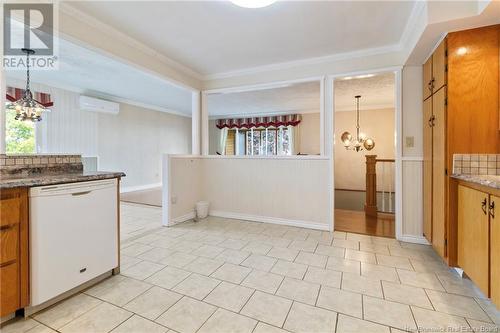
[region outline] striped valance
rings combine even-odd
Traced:
[[[11,87],[7,87],[6,92],[6,99],[11,102],[14,102],[22,98],[24,94],[25,90],[23,89]],[[45,107],[49,107],[53,106],[53,102],[51,99],[51,95],[46,93],[37,92],[33,92],[33,98],[38,102]]]
[[[291,115],[286,115],[263,117],[242,118],[238,118],[218,119],[216,125],[218,129],[227,128],[232,129],[237,128],[239,129],[244,128],[248,129],[253,128],[263,128],[285,126],[297,126],[301,120],[301,116],[298,114],[293,114]]]

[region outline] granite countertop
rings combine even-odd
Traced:
[[[480,175],[460,174],[454,174],[450,177],[457,179],[477,184],[495,189],[500,189],[500,176],[498,175]]]
[[[82,171],[78,172],[64,172],[52,174],[37,174],[20,176],[20,175],[5,176],[5,175],[0,176],[0,189],[3,189],[19,187],[28,187],[60,184],[78,182],[107,179],[117,178],[126,176],[123,172],[107,172],[99,171],[87,172]]]

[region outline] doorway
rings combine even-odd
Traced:
[[[334,173],[335,185],[334,202],[335,230],[384,237],[395,238],[396,186],[396,142],[395,138],[396,128],[395,72],[382,73],[337,77],[334,82],[334,97],[335,105],[334,122],[335,144]]]

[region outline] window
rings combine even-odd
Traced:
[[[229,130],[226,143],[226,155],[291,155],[288,133],[288,129],[285,127],[280,127],[278,128],[233,130]]]
[[[6,153],[11,154],[17,154],[36,153],[36,132],[35,123],[30,121],[20,121],[15,119],[16,113],[13,109],[6,112]]]

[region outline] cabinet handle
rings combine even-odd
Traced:
[[[495,217],[495,203],[496,202],[492,201],[489,206],[489,214],[492,219],[496,218]]]
[[[486,216],[487,212],[487,200],[486,197],[482,202],[482,206],[481,204],[483,212]]]
[[[428,121],[429,128],[430,127],[434,127],[435,125],[435,117],[434,115],[430,117]]]

